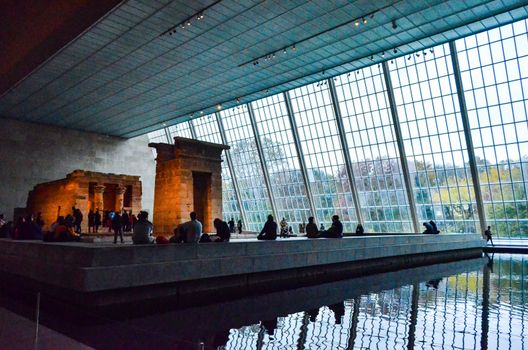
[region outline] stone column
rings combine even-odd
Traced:
[[[103,194],[105,189],[105,186],[101,185],[96,185],[94,188],[94,210],[98,209],[102,212],[104,208]]]
[[[124,202],[124,194],[126,191],[126,187],[122,186],[118,186],[116,189],[115,209],[115,211],[120,213],[122,211]]]

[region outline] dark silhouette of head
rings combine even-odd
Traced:
[[[195,212],[191,212],[190,215],[191,220],[196,220],[197,216]]]
[[[221,222],[221,219],[217,218],[215,218],[213,222],[214,227],[217,228],[218,228]]]
[[[332,215],[332,221],[337,222],[335,221],[339,221],[339,216],[338,215],[334,215],[333,217]]]
[[[272,215],[268,215],[267,220],[268,221],[273,221],[273,216]]]

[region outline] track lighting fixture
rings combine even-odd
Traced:
[[[397,53],[397,49],[395,47],[393,50],[394,54],[396,54]]]
[[[357,28],[359,25],[359,20],[356,20],[354,23],[354,24]]]
[[[362,22],[364,25],[367,24],[367,20],[368,19],[364,18],[363,17]]]

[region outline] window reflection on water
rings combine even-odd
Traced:
[[[527,304],[524,291],[528,281],[525,272],[528,266],[528,258],[520,255],[495,255],[482,269],[416,284],[404,285],[398,288],[371,293],[348,299],[343,302],[292,314],[231,330],[225,349],[432,349],[524,349],[528,323]]]

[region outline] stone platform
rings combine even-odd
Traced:
[[[140,300],[171,297],[183,300],[217,292],[238,294],[257,290],[261,292],[331,281],[355,276],[481,256],[483,241],[480,235],[470,234],[445,234],[441,235],[392,235],[380,237],[349,237],[341,239],[319,239],[293,238],[277,241],[238,240],[234,242],[184,245],[103,245],[84,243],[49,243],[37,241],[14,241],[0,238],[0,270],[5,286],[37,290],[50,294],[74,304],[87,305],[104,305],[128,303]]]

